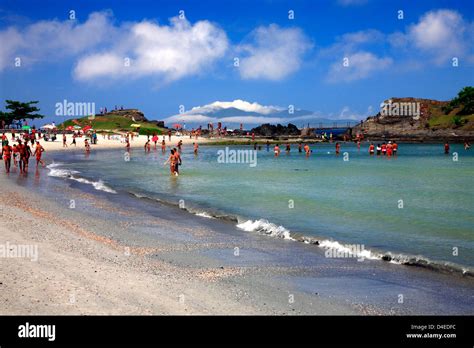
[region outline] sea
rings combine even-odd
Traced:
[[[462,144],[451,144],[450,154],[444,154],[444,144],[399,144],[397,156],[369,156],[367,141],[358,148],[354,143],[341,143],[340,155],[335,154],[335,143],[311,144],[312,154],[307,158],[293,143],[289,154],[281,144],[282,153],[278,157],[264,145],[255,151],[253,146],[201,145],[198,154],[194,155],[192,145],[183,146],[180,176],[170,175],[169,165],[164,164],[170,152],[163,154],[160,148],[147,153],[142,149],[134,149],[128,154],[120,149],[93,151],[88,156],[81,150],[53,153],[48,175],[58,180],[65,180],[88,186],[110,195],[126,194],[130,196],[130,201],[147,199],[158,204],[175,205],[183,210],[182,214],[195,214],[203,218],[228,220],[245,233],[257,233],[266,235],[270,238],[281,238],[347,252],[361,251],[363,257],[403,264],[414,264],[472,274],[474,267],[474,150],[465,150]]]

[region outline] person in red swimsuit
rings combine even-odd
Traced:
[[[45,150],[44,149],[40,144],[38,140],[36,143],[36,147],[34,152],[36,159],[36,166],[37,168],[40,162],[44,168],[45,164],[44,161],[41,160],[42,154]]]
[[[8,141],[6,141],[4,146],[2,148],[2,156],[4,160],[6,173],[8,173],[10,172],[11,162],[12,152],[12,148],[9,144],[8,146]]]

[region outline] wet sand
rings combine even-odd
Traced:
[[[233,223],[196,216],[176,208],[137,198],[125,193],[112,194],[95,190],[89,185],[48,177],[46,168],[40,168],[37,174],[33,170],[26,179],[16,173],[0,174],[1,206],[0,244],[21,245],[38,245],[38,261],[25,258],[0,258],[0,309],[2,315],[19,314],[295,314],[325,315],[340,314],[370,315],[429,314],[474,314],[474,282],[470,279],[372,260],[359,262],[355,259],[327,259],[322,250],[316,246],[240,231]]]

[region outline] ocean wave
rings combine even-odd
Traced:
[[[323,240],[319,242],[319,246],[325,249],[330,249],[334,251],[334,254],[343,253],[341,254],[352,256],[361,259],[367,259],[376,260],[381,259],[381,255],[365,248],[363,245],[359,245],[358,244],[359,248],[352,248],[352,245],[346,244],[342,244],[336,241],[330,240]]]
[[[115,194],[118,192],[109,187],[101,180],[95,181],[91,181],[87,179],[77,176],[80,172],[78,171],[60,168],[63,164],[56,162],[46,166],[50,170],[48,176],[63,178],[69,179],[78,182],[91,185],[97,190]]]
[[[279,226],[264,219],[258,220],[248,220],[244,222],[237,224],[237,227],[242,230],[249,232],[258,232],[267,235],[273,236],[284,239],[295,240],[291,236],[290,231],[283,227],[284,226]]]
[[[206,212],[197,212],[195,213],[194,214],[194,215],[207,218],[212,219],[216,218],[214,217],[208,213]]]
[[[210,219],[217,219],[235,223],[237,228],[247,232],[254,232],[273,237],[315,245],[325,250],[331,249],[334,255],[342,254],[348,257],[352,257],[362,260],[366,259],[371,260],[388,262],[400,265],[418,267],[444,273],[455,274],[474,277],[473,270],[453,263],[433,261],[425,257],[402,254],[394,254],[365,248],[362,244],[345,244],[338,241],[327,239],[321,237],[304,235],[296,232],[292,232],[283,226],[272,223],[265,219],[251,220],[247,220],[239,218],[233,215],[229,215],[207,210],[192,208],[180,208],[183,210],[194,215]],[[145,199],[172,206],[179,207],[179,203],[167,200],[149,197],[146,193],[128,192],[139,199]],[[354,250],[354,246],[359,246],[359,248]]]

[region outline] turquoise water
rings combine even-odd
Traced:
[[[474,150],[465,151],[461,145],[451,145],[451,152],[458,152],[458,161],[453,161],[453,156],[444,154],[441,144],[399,144],[399,156],[390,158],[367,155],[368,144],[364,144],[359,151],[354,144],[342,144],[341,155],[335,156],[333,143],[312,145],[313,153],[308,159],[294,147],[289,155],[284,152],[277,158],[263,146],[257,155],[257,164],[254,168],[247,164],[218,163],[218,152],[226,146],[201,146],[198,157],[193,155],[192,146],[184,147],[180,177],[170,177],[168,166],[162,165],[166,158],[160,150],[146,154],[141,150],[133,150],[130,161],[125,161],[122,150],[94,152],[87,158],[81,153],[72,155],[65,167],[79,171],[81,176],[96,180],[101,179],[111,188],[176,202],[183,199],[186,206],[236,215],[243,221],[264,219],[284,227],[293,233],[327,238],[346,243],[357,243],[376,250],[422,256],[433,260],[446,261],[474,267]],[[246,146],[234,146],[230,149],[254,149]],[[458,248],[458,256],[453,255],[453,248]],[[344,151],[350,159],[344,162]]]

